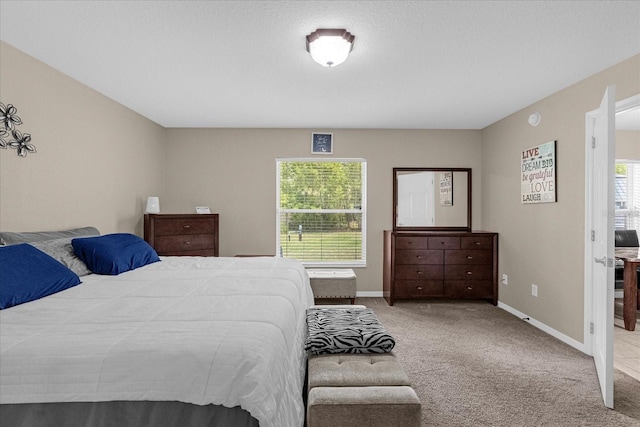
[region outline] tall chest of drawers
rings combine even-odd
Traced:
[[[438,298],[461,299],[465,298],[486,299],[497,306],[498,294],[498,234],[489,232],[420,232],[384,231],[383,297],[393,306],[395,299]]]
[[[218,214],[144,214],[144,238],[156,251],[159,255],[172,256],[219,256]]]

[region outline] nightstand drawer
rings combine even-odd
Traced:
[[[144,238],[156,251],[159,255],[170,256],[219,256],[218,214],[145,214],[144,219]]]
[[[215,223],[209,219],[203,218],[162,218],[155,220],[155,235],[158,236],[177,235],[194,234],[215,234]]]
[[[185,235],[163,236],[159,236],[155,238],[155,248],[159,255],[165,254],[168,252],[177,252],[213,248],[214,244],[214,234],[199,234],[197,235]]]
[[[214,249],[199,249],[197,250],[185,250],[181,251],[171,250],[162,253],[158,252],[159,255],[164,256],[189,256],[212,257],[216,257],[217,255]]]

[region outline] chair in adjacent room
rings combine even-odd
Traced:
[[[615,247],[640,247],[637,231],[632,229],[630,230],[615,230]],[[616,262],[615,273],[615,290],[620,292],[617,297],[622,297],[624,270],[622,262]],[[640,268],[638,268],[638,285],[640,289]]]

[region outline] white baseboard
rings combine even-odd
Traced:
[[[357,291],[356,296],[359,297],[383,297],[383,292],[381,291]]]
[[[552,336],[586,354],[590,354],[586,350],[584,343],[582,343],[570,337],[523,313],[499,301],[498,303],[498,307],[529,323],[533,326]]]

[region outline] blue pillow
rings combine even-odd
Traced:
[[[117,233],[85,238],[76,238],[71,241],[76,256],[82,260],[93,273],[107,275],[116,275],[160,260],[156,252],[146,241],[135,235],[126,233]]]
[[[4,309],[41,298],[80,284],[81,280],[75,273],[50,256],[30,245],[25,243],[15,245],[0,247],[0,309]]]

